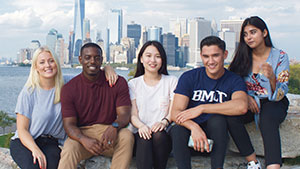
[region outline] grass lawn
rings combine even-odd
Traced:
[[[299,156],[295,158],[291,158],[283,159],[283,163],[289,165],[300,165],[300,156]]]
[[[0,136],[0,147],[9,148],[10,143],[10,139],[14,134],[15,133],[11,133],[4,135]]]

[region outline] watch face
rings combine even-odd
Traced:
[[[118,128],[119,126],[120,125],[116,122],[113,122],[112,125],[113,127]]]

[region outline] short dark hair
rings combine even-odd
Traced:
[[[222,51],[223,49],[223,53],[226,49],[226,46],[225,42],[218,37],[214,36],[208,36],[206,37],[201,41],[200,46],[200,50],[202,51],[203,46],[209,46],[214,45],[218,46]]]
[[[145,69],[142,63],[141,62],[141,58],[143,54],[147,47],[152,45],[153,46],[157,49],[160,55],[162,60],[162,64],[160,69],[158,71],[159,74],[163,74],[168,75],[167,66],[167,58],[166,53],[164,49],[164,48],[160,42],[156,41],[147,41],[142,47],[139,52],[137,60],[137,69],[135,74],[134,77],[137,77],[143,75],[145,73]]]
[[[103,53],[101,48],[98,44],[90,42],[85,44],[81,47],[80,54],[81,57],[82,55],[82,53],[85,48],[92,47],[99,49],[100,53],[101,57],[102,56],[102,52]]]

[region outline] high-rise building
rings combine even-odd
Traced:
[[[171,33],[166,33],[168,34],[163,34],[162,37],[162,44],[166,52],[167,58],[167,64],[169,65],[176,66],[176,50],[178,46],[176,48],[176,40],[175,35],[174,35]]]
[[[225,61],[225,62],[230,63],[232,61],[234,52],[235,52],[237,42],[236,44],[236,33],[228,30],[229,29],[221,29],[223,30],[219,32],[219,37],[223,40],[225,41],[226,45],[226,50],[228,51],[228,55]]]
[[[29,48],[23,48],[22,50],[21,48],[17,54],[17,62],[20,63],[28,64],[31,63],[31,54],[32,56],[31,51]]]
[[[145,26],[142,27],[140,42],[139,45],[140,47],[145,43],[148,41],[148,34],[147,30]]]
[[[65,58],[64,53],[65,52],[64,47],[64,40],[62,34],[58,34],[57,37],[56,47],[55,52],[58,58],[59,58],[59,63],[60,61],[61,66],[63,66],[65,62],[64,59]]]
[[[133,63],[133,59],[136,57],[135,54],[136,50],[135,49],[135,40],[133,38],[125,37],[121,39],[121,44],[124,48],[124,49],[126,52],[127,59],[127,63]]]
[[[221,31],[218,36],[226,42],[226,47],[228,51],[228,56],[226,60],[224,61],[229,62],[231,62],[234,52],[238,45],[240,37],[240,34],[241,26],[243,22],[243,20],[239,19],[231,19],[227,20],[221,20],[220,23],[221,27]]]
[[[108,27],[110,31],[109,37],[110,41],[110,43],[116,44],[120,44],[121,39],[123,36],[123,14],[122,9],[111,9],[109,14]]]
[[[127,37],[135,39],[134,40],[135,44],[135,48],[138,48],[140,37],[141,39],[141,25],[137,24],[136,25],[133,21],[132,23],[127,25]]]
[[[47,35],[46,38],[46,44],[51,51],[58,57],[61,64],[62,66],[65,62],[65,56],[64,51],[65,53],[64,45],[64,41],[63,37],[61,33],[58,33],[58,31],[54,29],[51,29]]]
[[[110,59],[110,30],[108,27],[106,30],[106,35],[105,42],[106,42],[104,46],[105,47],[106,55],[106,61],[108,62],[112,61]]]
[[[175,62],[177,62],[177,66],[182,67],[186,67],[186,64],[188,60],[189,51],[189,47],[187,46],[180,46],[179,50],[178,51],[178,61]]]
[[[91,34],[90,29],[90,20],[86,18],[84,18],[83,25],[83,39],[84,41],[88,39],[90,39],[90,32]]]
[[[181,38],[183,35],[188,33],[188,20],[185,18],[173,18],[169,20],[169,31],[173,33],[177,38]]]
[[[192,19],[189,23],[189,31],[190,37],[189,35],[190,40],[189,45],[189,58],[188,63],[189,63],[193,66],[194,66],[198,65],[201,61],[200,54],[200,44],[201,40],[208,36],[210,36],[212,32],[211,29],[211,21],[209,21],[201,17],[199,17]]]
[[[214,18],[211,23],[212,33],[213,34],[211,35],[218,36],[218,33],[217,24]]]
[[[162,27],[152,26],[149,28],[148,29],[148,35],[147,40],[153,40],[161,42]]]
[[[220,30],[225,29],[229,31],[237,33],[236,34],[236,42],[239,42],[240,36],[240,34],[241,26],[243,22],[243,20],[239,19],[232,19],[228,20],[221,20],[220,22],[221,28],[222,29]]]
[[[57,39],[58,31],[52,28],[49,32],[46,37],[46,44],[51,51],[52,49],[52,52],[55,52],[56,44]]]
[[[97,30],[96,35],[96,41],[95,39],[96,42],[103,41],[102,34],[101,30]]]
[[[171,32],[178,38],[179,46],[182,46],[182,37],[186,34],[188,33],[188,20],[185,18],[174,18],[169,20],[169,31]]]
[[[75,61],[73,57],[73,52],[74,52],[73,48],[74,36],[74,32],[72,31],[69,32],[69,36],[68,51],[68,59],[66,59],[67,62],[66,63],[73,65],[73,61],[74,63]]]
[[[29,46],[29,48],[33,49],[33,51],[34,51],[41,46],[41,44],[39,40],[32,40]]]
[[[75,58],[78,57],[80,54],[80,49],[82,45],[83,41],[84,34],[83,29],[83,21],[85,17],[85,0],[75,0],[74,21],[74,32],[73,36],[74,36],[72,44],[72,51],[75,51],[72,53]],[[73,59],[75,60],[77,59]]]

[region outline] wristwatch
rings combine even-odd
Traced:
[[[118,130],[119,126],[118,122],[113,122],[111,125],[115,128],[117,128]]]

